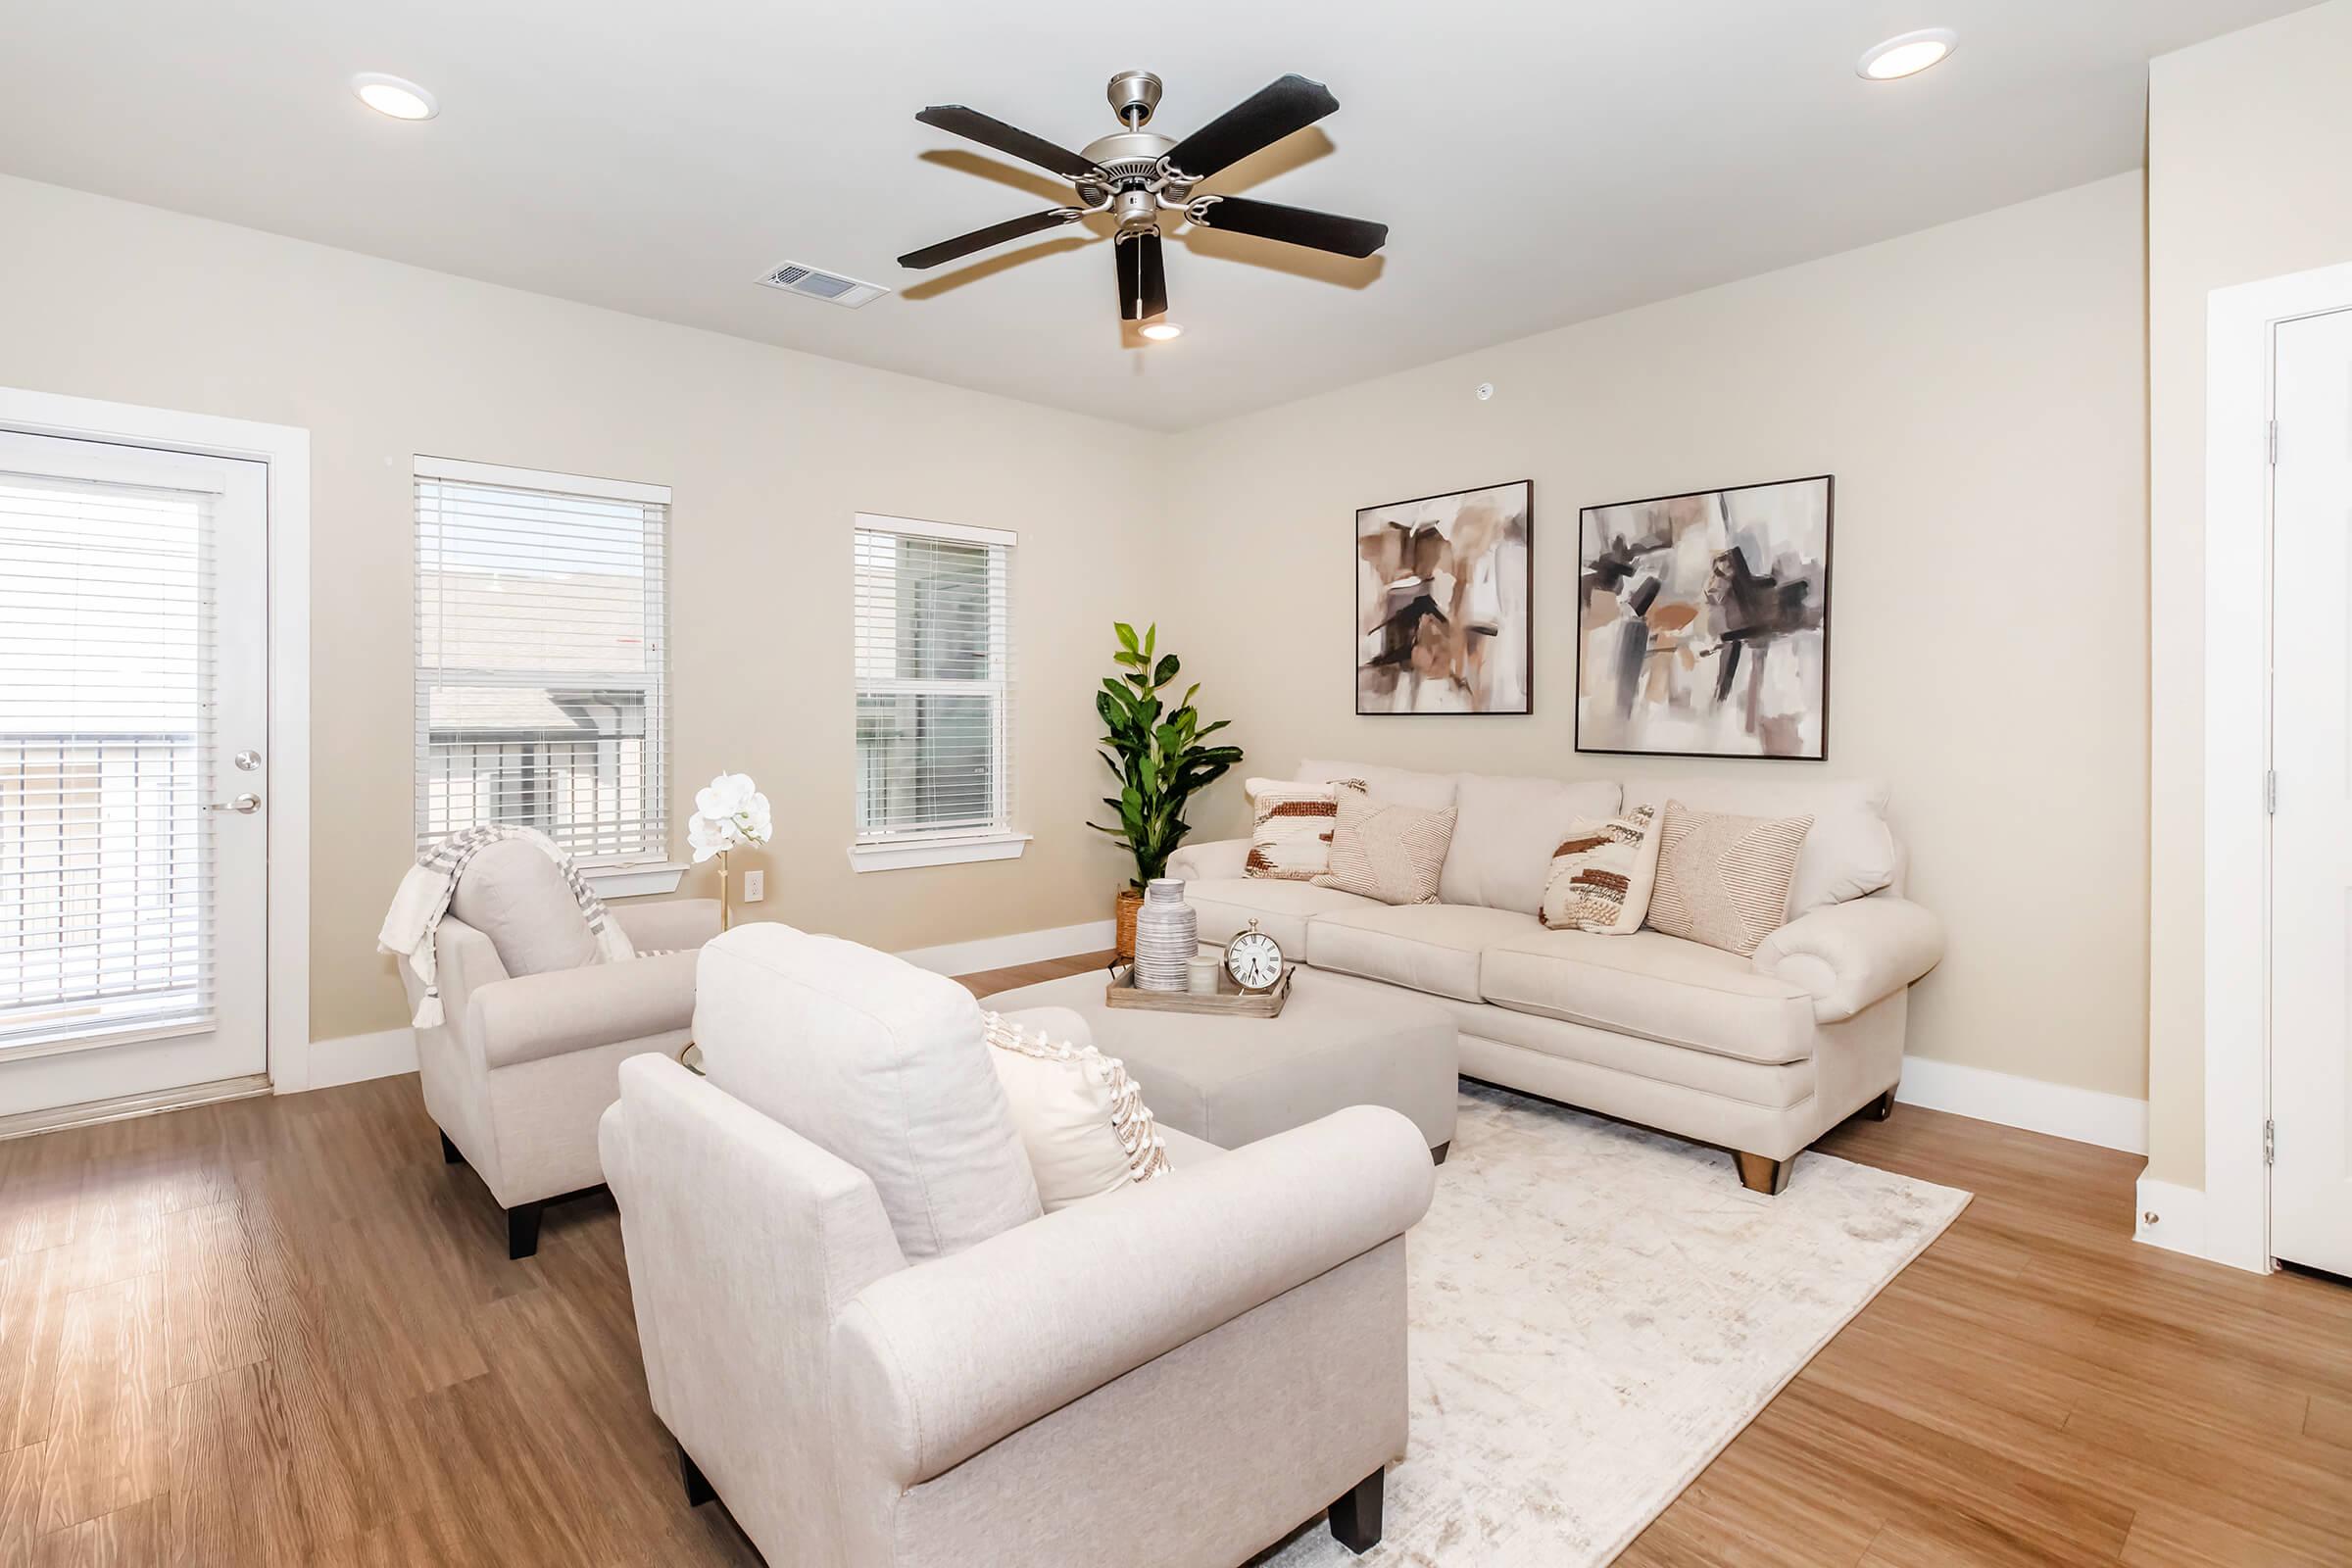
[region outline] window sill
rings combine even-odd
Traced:
[[[1012,858],[1020,857],[1033,836],[1023,833],[948,836],[855,844],[847,851],[854,871],[861,873]]]
[[[601,865],[582,865],[578,867],[581,876],[601,899],[613,899],[667,894],[676,891],[687,868],[684,862],[632,862]]]

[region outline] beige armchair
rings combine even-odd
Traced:
[[[552,862],[528,844],[497,845],[474,858],[437,931],[436,959],[445,1023],[416,1031],[423,1100],[439,1129],[445,1160],[469,1164],[507,1214],[510,1258],[533,1255],[545,1205],[597,1190],[604,1182],[597,1150],[597,1119],[618,1095],[617,1070],[622,1059],[649,1052],[674,1055],[691,1038],[697,949],[720,928],[715,901],[679,901],[612,910],[640,957],[600,963],[571,896]],[[421,982],[402,964],[412,1009],[421,998]]]
[[[718,1496],[767,1560],[835,1568],[947,1568],[981,1563],[1231,1568],[1327,1509],[1334,1536],[1357,1552],[1379,1540],[1384,1465],[1403,1455],[1407,1416],[1404,1233],[1430,1202],[1433,1169],[1417,1130],[1395,1111],[1360,1106],[1229,1152],[1170,1132],[1171,1174],[1044,1214],[982,1039],[976,1004],[954,984],[854,945],[766,925],[733,931],[703,950],[696,1032],[710,1078],[652,1055],[621,1064],[621,1098],[602,1122],[604,1167],[618,1204],[651,1404],[676,1441],[690,1504]]]

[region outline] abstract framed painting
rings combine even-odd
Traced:
[[[1586,508],[1581,513],[1576,750],[1592,753],[1825,760],[1827,752],[1834,476],[1824,475]]]
[[[1521,714],[1532,713],[1532,481],[1524,480],[1361,509],[1355,514],[1355,710],[1358,715],[1446,713]]]

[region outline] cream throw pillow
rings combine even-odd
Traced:
[[[1580,819],[1574,822],[1553,855],[1538,913],[1545,927],[1630,936],[1642,927],[1650,903],[1661,844],[1654,807],[1644,806],[1603,820]]]
[[[1743,956],[1752,954],[1764,938],[1787,922],[1790,885],[1812,815],[1768,818],[1694,811],[1670,799],[1658,830],[1659,852],[1646,920],[1656,930]]]
[[[1153,1118],[1121,1061],[1089,1045],[1072,1044],[1067,1036],[1086,1033],[1084,1021],[1067,1009],[1040,1008],[1010,1019],[990,1011],[984,1018],[990,1057],[1004,1091],[1046,1212],[1136,1183],[1152,1181],[1172,1169]],[[1052,1025],[1062,1025],[1058,1041]]]
[[[1244,873],[1249,877],[1307,881],[1329,871],[1331,839],[1336,821],[1336,785],[1329,783],[1318,784],[1251,778],[1244,785],[1254,813],[1253,835]]]
[[[1395,905],[1434,902],[1456,816],[1454,808],[1437,809],[1371,801],[1361,785],[1346,781],[1336,786],[1337,814],[1328,874],[1312,877],[1313,885],[1336,888]]]

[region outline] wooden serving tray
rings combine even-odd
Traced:
[[[1259,993],[1243,992],[1221,968],[1219,972],[1219,991],[1213,995],[1188,992],[1159,992],[1140,990],[1133,985],[1131,967],[1117,970],[1105,989],[1105,1004],[1109,1007],[1242,1018],[1274,1018],[1281,1014],[1291,989],[1294,967],[1286,966],[1280,979],[1270,991]]]

